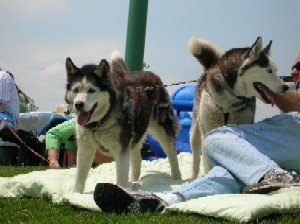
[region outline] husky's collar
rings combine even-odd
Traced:
[[[88,129],[89,129],[101,127],[103,123],[101,119],[100,121],[97,121],[89,123],[83,126]]]
[[[242,100],[241,101],[233,104],[231,106],[237,110],[235,111],[239,111],[242,110],[247,107],[250,107],[251,109],[251,110],[255,111],[256,103],[255,98],[253,99],[254,98],[238,97]],[[224,121],[226,125],[228,122],[229,116],[229,112],[225,112],[223,113],[224,115]]]
[[[231,88],[228,84],[224,78],[224,80],[223,85],[226,90],[233,96],[239,98],[240,98],[240,97],[236,95],[233,89],[234,88]]]
[[[254,110],[255,110],[255,101],[256,103],[255,99],[251,98],[242,97],[236,96],[242,101],[232,104],[232,107],[236,108],[240,108],[243,109],[245,107],[249,107]]]
[[[102,120],[89,123],[87,125],[83,126],[88,129],[92,129],[102,127],[104,123],[103,120],[105,119],[102,119]],[[107,128],[106,129],[106,130],[110,129],[118,124],[116,121],[115,123],[114,123],[110,126]]]
[[[255,100],[254,100],[251,98],[249,98],[241,96],[236,95],[233,89],[233,88],[230,87],[226,81],[225,79],[223,83],[224,84],[224,88],[233,96],[241,100],[242,101],[233,104],[232,106],[236,108],[241,107],[250,106],[251,108],[255,108]]]
[[[246,102],[246,104],[249,100],[250,101],[252,100],[248,98],[247,97],[241,96],[236,95],[233,89],[233,88],[230,87],[226,81],[225,79],[224,82],[224,88],[233,96],[243,101],[242,104]],[[240,104],[239,102],[238,104]]]

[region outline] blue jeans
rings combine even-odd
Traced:
[[[213,166],[212,170],[206,175],[198,178],[190,183],[184,185],[179,188],[172,191],[174,193],[179,193],[187,200],[204,196],[218,194],[229,194],[240,193],[246,185],[250,185],[258,182],[268,170],[281,168],[287,170],[293,170],[300,173],[300,113],[293,112],[277,115],[254,124],[232,125],[218,128],[207,133],[204,143],[206,148],[206,152],[210,161]]]

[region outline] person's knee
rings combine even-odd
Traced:
[[[226,127],[222,127],[213,130],[207,133],[204,139],[204,146],[206,151],[206,155],[211,156],[218,151],[222,149],[222,146],[226,140],[228,136],[229,132]]]

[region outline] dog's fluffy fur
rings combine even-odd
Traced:
[[[234,48],[228,51],[223,54],[216,46],[208,41],[193,36],[188,43],[189,52],[201,63],[204,73],[198,81],[194,101],[192,126],[190,132],[190,140],[193,157],[192,178],[196,178],[199,174],[200,156],[200,148],[202,150],[204,173],[205,175],[211,168],[210,164],[206,155],[203,143],[204,137],[207,132],[215,128],[228,124],[254,123],[256,97],[266,103],[274,103],[269,91],[281,93],[289,89],[276,75],[277,68],[269,53],[272,41],[262,50],[262,38],[258,37],[254,44],[250,47],[242,48]]]
[[[139,180],[142,159],[141,158],[140,150],[145,139],[147,132],[149,132],[158,140],[165,151],[170,163],[171,170],[171,174],[174,179],[181,179],[175,144],[179,126],[173,114],[173,108],[168,93],[164,87],[162,82],[158,76],[151,72],[129,72],[124,64],[123,59],[118,56],[119,55],[115,53],[110,64],[104,59],[97,65],[84,65],[81,69],[75,66],[69,57],[66,61],[67,78],[66,95],[65,99],[67,103],[73,105],[77,116],[76,132],[76,136],[78,147],[76,180],[74,190],[76,192],[83,192],[88,173],[92,163],[95,150],[100,150],[102,153],[113,157],[116,163],[117,183],[124,187],[129,187],[129,168],[131,168],[130,182]],[[145,87],[154,87],[149,89]]]

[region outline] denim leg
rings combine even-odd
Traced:
[[[291,170],[300,171],[300,113],[289,113],[287,114],[281,114],[250,125],[232,125],[216,129],[210,132],[206,135],[205,142],[206,152],[213,165],[221,166],[228,170],[237,178],[247,185],[257,183],[264,174],[271,169],[275,169],[280,167],[287,170]]]
[[[244,186],[241,182],[237,181],[233,175],[221,166],[215,166],[207,175],[198,178],[193,181],[182,186],[172,191],[172,193],[176,193],[182,195],[186,201],[188,200],[200,197],[217,194],[235,194],[240,193]]]

